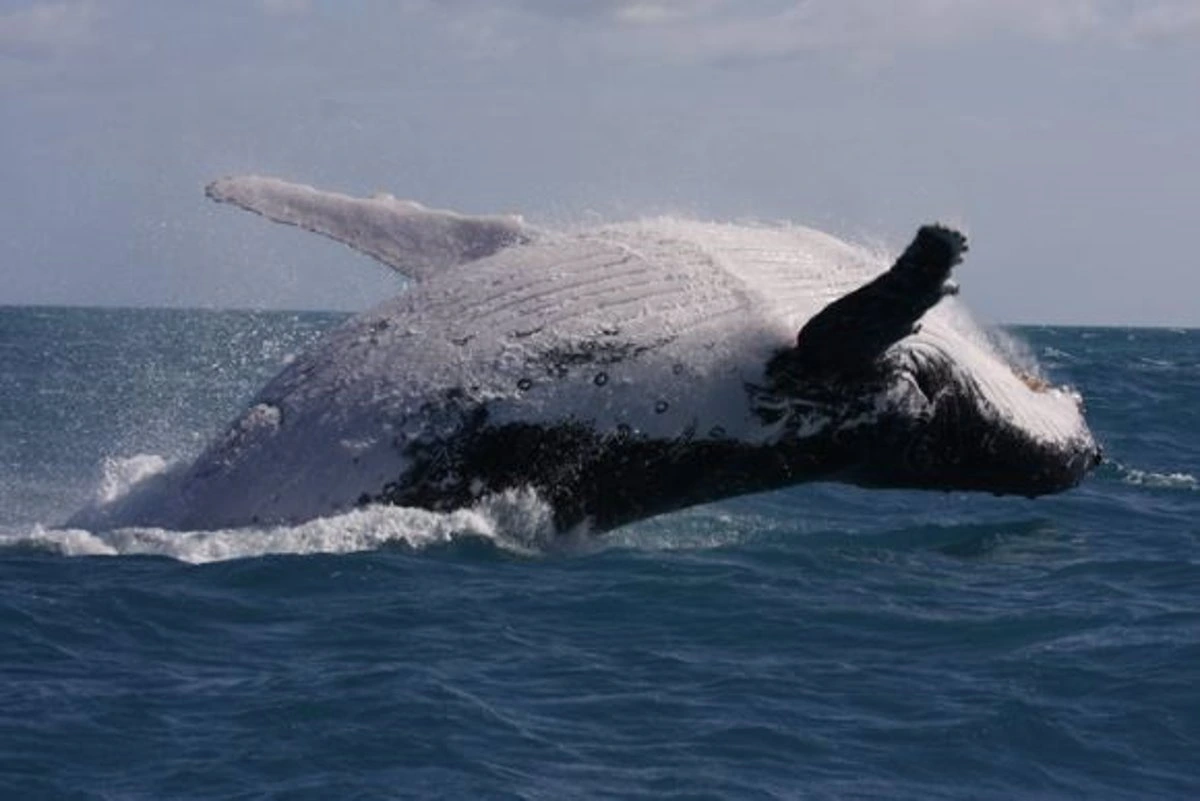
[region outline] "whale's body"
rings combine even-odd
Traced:
[[[807,228],[751,227],[662,219],[561,233],[534,232],[514,217],[470,218],[385,198],[357,200],[266,179],[240,178],[214,183],[211,196],[335,237],[396,267],[415,279],[409,290],[336,328],[266,385],[239,418],[194,462],[148,495],[113,512],[119,522],[192,529],[298,521],[381,502],[440,509],[459,508],[490,494],[529,486],[552,505],[560,529],[584,524],[600,530],[691,504],[825,477],[868,485],[978,489],[1034,495],[1070,487],[1095,463],[1098,453],[1072,391],[1037,384],[1011,366],[969,320],[956,300],[936,294],[900,314],[920,321],[919,331],[877,335],[879,345],[843,351],[841,342],[863,328],[850,304],[830,305],[888,271],[881,256]],[[809,324],[811,348],[796,333]]]

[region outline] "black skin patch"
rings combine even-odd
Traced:
[[[731,440],[695,439],[691,433],[678,440],[654,440],[635,433],[627,425],[605,435],[577,422],[550,426],[513,424],[493,428],[482,423],[441,448],[410,448],[411,470],[368,500],[447,511],[468,505],[477,498],[473,491],[481,482],[487,492],[531,486],[552,506],[558,530],[565,530],[586,521],[599,532],[645,517],[728,496],[771,489],[809,480],[844,467],[836,455],[843,450],[828,442],[824,448],[751,445]]]

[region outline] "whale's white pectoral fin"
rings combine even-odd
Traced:
[[[430,209],[412,201],[398,200],[388,194],[366,199],[318,190],[312,187],[260,176],[237,176],[219,179],[206,186],[206,196],[218,202],[229,203],[276,221],[324,235],[371,256],[408,277],[418,280],[446,268],[486,257],[508,246],[529,241],[536,234],[516,215],[469,216],[443,210]]]

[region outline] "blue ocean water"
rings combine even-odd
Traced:
[[[974,495],[867,491],[821,484],[694,509],[561,547],[513,544],[478,523],[402,510],[344,516],[293,528],[207,533],[65,531],[54,528],[81,505],[198,448],[280,364],[341,318],[322,314],[0,308],[0,799],[797,798],[834,799],[1197,798],[1200,783],[1200,331],[1030,328],[1017,332],[1053,378],[1078,386],[1110,460],[1078,490],[1034,501]]]

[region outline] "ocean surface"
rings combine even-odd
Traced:
[[[342,317],[332,314],[0,308],[0,799],[700,799],[1200,799],[1200,330],[1024,328],[1015,332],[1052,378],[1078,387],[1109,460],[1077,490],[1040,500],[856,489],[823,483],[687,510],[588,540],[555,545],[520,535],[526,509],[441,515],[402,509],[370,509],[289,528],[208,532],[56,529],[75,510],[197,451],[281,365]]]

